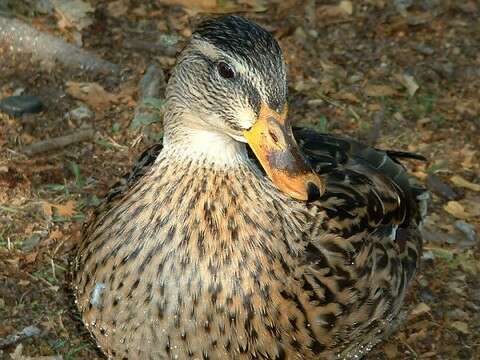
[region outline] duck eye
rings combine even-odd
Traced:
[[[217,69],[221,77],[222,76],[224,78],[230,79],[234,77],[235,75],[234,71],[230,65],[222,61],[219,61],[217,65]]]

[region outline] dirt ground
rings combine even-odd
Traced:
[[[428,162],[413,161],[406,164],[416,179],[431,189],[429,216],[425,224],[423,265],[405,304],[405,321],[399,331],[369,354],[367,359],[480,359],[480,14],[478,1],[401,1],[377,0],[347,1],[279,1],[272,3],[254,0],[154,1],[126,0],[110,1],[90,0],[90,9],[82,23],[63,14],[57,9],[39,7],[49,1],[1,0],[0,16],[18,19],[45,33],[51,34],[90,51],[100,57],[120,66],[121,72],[104,75],[11,53],[10,48],[0,43],[0,99],[19,93],[38,96],[45,106],[41,113],[12,117],[0,112],[0,359],[103,359],[78,319],[68,287],[68,260],[81,232],[82,223],[107,189],[127,171],[141,151],[161,137],[161,123],[146,125],[152,117],[140,117],[133,123],[135,109],[140,105],[139,82],[149,65],[155,64],[163,70],[167,78],[181,44],[191,33],[193,25],[204,13],[240,13],[253,19],[274,33],[283,48],[289,68],[290,116],[296,123],[373,142],[380,148],[414,151],[428,157]],[[86,127],[94,129],[94,136],[58,150],[25,155],[28,145],[68,134],[76,134]],[[158,99],[151,98],[142,105],[155,120],[161,111],[164,82]],[[38,335],[14,341],[9,336],[33,325],[40,330]],[[80,106],[92,110],[83,117],[69,113]]]

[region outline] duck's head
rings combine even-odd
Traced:
[[[253,22],[238,16],[225,16],[202,22],[193,34],[189,43],[180,55],[167,89],[167,99],[172,113],[182,113],[188,120],[188,124],[182,123],[183,128],[187,127],[190,133],[196,131],[209,133],[240,143],[248,143],[264,170],[278,189],[299,200],[310,200],[317,197],[323,190],[322,182],[302,156],[293,136],[290,124],[286,119],[287,111],[287,89],[285,64],[281,50],[277,42],[271,34]],[[169,137],[181,136],[181,130],[172,125]]]

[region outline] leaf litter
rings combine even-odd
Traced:
[[[85,8],[78,19],[65,17],[62,24],[57,22],[58,10],[48,13],[31,12],[31,1],[7,1],[11,13],[43,33],[63,38],[66,43],[80,35],[83,49],[127,70],[122,75],[83,71],[79,73],[58,63],[48,70],[26,57],[10,56],[7,50],[0,47],[0,99],[20,90],[40,95],[47,106],[42,114],[17,120],[0,113],[0,318],[0,340],[33,324],[42,330],[41,335],[0,350],[0,357],[13,355],[29,358],[101,359],[100,355],[75,313],[68,289],[68,261],[81,235],[82,223],[110,186],[126,172],[142,150],[162,135],[160,116],[165,83],[160,82],[154,95],[141,96],[139,84],[152,63],[158,65],[168,78],[180,45],[192,31],[197,15],[218,14],[240,11],[269,29],[279,38],[289,69],[289,114],[291,121],[368,141],[376,130],[377,147],[418,152],[430,159],[427,164],[410,162],[406,165],[423,185],[433,177],[435,183],[424,228],[426,240],[422,267],[406,300],[407,318],[389,340],[375,347],[366,359],[474,359],[480,355],[480,247],[479,243],[480,219],[479,105],[478,54],[474,51],[480,44],[475,28],[479,10],[476,2],[421,2],[372,0],[315,2],[213,1],[148,0],[140,2],[121,0],[106,2],[78,0]],[[88,141],[68,145],[51,152],[26,156],[18,150],[29,144],[71,133],[85,127],[95,128],[96,136]],[[162,35],[176,38],[175,46],[132,46],[132,39],[151,38],[158,42]],[[95,111],[95,116],[76,120],[64,115],[84,103]],[[140,115],[132,125],[137,107]]]

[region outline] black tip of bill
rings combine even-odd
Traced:
[[[311,202],[319,199],[320,197],[320,190],[318,187],[318,186],[311,182],[308,182],[307,185],[307,195],[308,197],[307,202]]]

